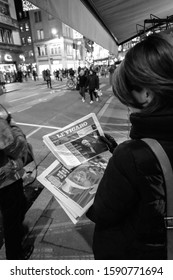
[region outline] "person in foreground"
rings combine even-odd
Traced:
[[[95,223],[95,228],[93,240],[93,250],[95,259],[133,260],[159,260],[167,258],[166,245],[166,230],[164,222],[164,218],[166,215],[166,202],[165,185],[160,165],[148,145],[141,140],[143,138],[152,138],[157,140],[162,146],[166,152],[173,167],[173,39],[170,35],[160,34],[151,35],[147,37],[128,51],[124,60],[116,70],[113,79],[113,86],[114,92],[121,102],[131,108],[130,120],[131,124],[130,139],[118,145],[108,137],[103,138],[110,148],[113,154],[109,161],[103,177],[98,187],[94,202],[87,213],[87,217]]]
[[[27,227],[23,223],[25,215],[26,199],[24,194],[22,177],[22,170],[27,158],[27,142],[25,136],[19,127],[11,121],[10,114],[7,119],[0,117],[0,209],[2,214],[3,224],[3,229],[5,242],[5,246],[6,258],[10,260],[21,260],[28,259],[31,254],[33,250],[33,245],[28,245],[24,247],[23,241],[27,230]]]

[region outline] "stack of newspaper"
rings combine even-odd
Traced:
[[[92,113],[72,123],[65,127],[47,135],[43,136],[43,141],[54,155],[56,159],[42,174],[37,177],[38,181],[42,183],[55,197],[61,206],[67,214],[73,223],[77,223],[79,219],[88,209],[92,205],[97,188],[109,160],[110,154],[106,145],[101,141],[99,136],[104,135],[101,127],[95,114]]]

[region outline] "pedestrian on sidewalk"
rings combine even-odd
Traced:
[[[37,81],[37,77],[38,77],[37,73],[35,69],[33,69],[33,73],[32,71],[34,81]]]
[[[45,72],[45,78],[47,85],[47,87],[52,89],[51,75],[50,71],[48,68]]]
[[[33,246],[24,247],[23,242],[24,236],[26,232],[27,227],[23,223],[25,215],[26,207],[26,199],[24,194],[22,177],[22,171],[26,157],[27,153],[27,145],[26,138],[20,128],[13,124],[9,118],[5,119],[0,116],[0,209],[2,214],[3,222],[3,228],[5,243],[6,259],[13,260],[21,260],[28,259],[33,250]]]
[[[78,80],[79,88],[79,92],[82,98],[82,102],[85,102],[85,92],[86,88],[87,78],[83,69],[81,69],[79,73]]]
[[[115,63],[111,65],[108,70],[109,72],[109,83],[111,87],[113,84],[113,75],[116,68],[116,64]]]
[[[93,68],[91,68],[89,74],[86,85],[87,86],[89,90],[90,100],[90,104],[94,103],[93,102],[93,96],[94,96],[96,101],[99,101],[98,94],[97,96],[97,91],[99,88],[99,78],[97,74],[96,73]]]
[[[166,213],[166,194],[165,183],[161,168],[155,156],[149,147],[140,139],[145,138],[152,138],[157,140],[165,150],[173,167],[173,133],[172,129],[173,125],[173,39],[172,35],[167,35],[163,33],[148,36],[128,51],[125,58],[115,71],[113,79],[113,86],[116,97],[125,105],[129,107],[131,111],[130,118],[131,125],[130,136],[131,139],[117,145],[114,139],[110,139],[110,137],[103,137],[113,155],[110,159],[102,179],[98,187],[94,202],[86,215],[95,223],[95,228],[93,240],[93,250],[95,259],[131,260],[163,260],[167,258],[167,245],[165,221]]]

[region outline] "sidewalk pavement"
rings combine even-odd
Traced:
[[[94,225],[85,215],[80,219],[78,223],[74,225],[53,196],[45,187],[40,194],[26,214],[25,222],[29,225],[30,231],[26,239],[26,243],[34,243],[34,250],[30,258],[32,260],[90,260],[94,259],[92,251],[92,240]],[[127,110],[114,96],[110,96],[102,108],[96,113],[99,120],[104,131],[110,133],[119,143],[127,138],[128,133],[127,130],[128,125],[127,116]],[[5,259],[4,245],[0,251],[0,259]],[[43,167],[40,167],[38,171],[39,175],[43,171]]]

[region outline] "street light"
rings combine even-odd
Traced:
[[[52,35],[55,36],[57,35],[57,29],[56,28],[52,28],[51,31]]]

